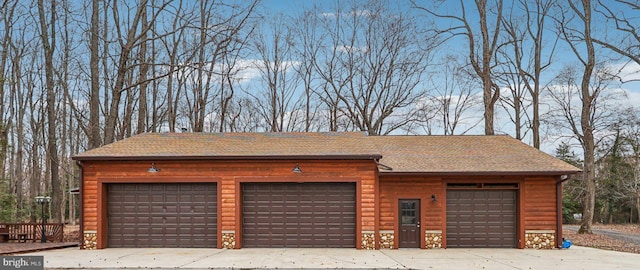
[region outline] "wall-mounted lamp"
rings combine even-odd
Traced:
[[[292,170],[293,173],[302,173],[302,171],[300,167],[299,168],[299,163],[296,163],[295,167]]]
[[[152,163],[150,168],[147,171],[147,172],[152,173],[156,173],[161,171],[161,169],[157,168],[155,164],[156,163]]]
[[[435,194],[432,194],[431,196],[432,202],[437,202],[437,199]]]

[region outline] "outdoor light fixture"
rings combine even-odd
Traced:
[[[302,173],[302,171],[300,167],[299,168],[299,163],[296,163],[295,167],[292,170],[293,173]]]
[[[155,164],[156,163],[152,163],[150,168],[147,171],[147,172],[152,173],[156,173],[161,171],[161,169],[157,168]]]
[[[44,210],[45,204],[46,204],[50,203],[51,199],[51,197],[47,196],[36,196],[35,199],[36,203],[40,204],[42,209],[42,228],[41,243],[46,243],[45,226],[45,214]]]
[[[437,202],[437,199],[435,194],[432,194],[431,196],[432,202]]]

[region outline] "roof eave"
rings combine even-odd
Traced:
[[[150,160],[154,161],[163,160],[163,161],[170,160],[177,160],[175,161],[184,160],[379,160],[382,156],[378,154],[369,154],[367,155],[279,155],[269,156],[265,155],[261,156],[254,155],[242,156],[73,156],[71,159],[81,161],[145,161]]]
[[[388,171],[384,171],[380,170],[380,175],[391,176],[396,176],[394,175],[403,176],[419,176],[417,175],[424,176],[472,176],[470,175],[476,176],[480,175],[487,176],[495,176],[499,175],[502,176],[506,175],[511,176],[550,176],[571,175],[580,173],[582,171],[467,171],[453,172],[449,171],[443,172],[428,172]]]

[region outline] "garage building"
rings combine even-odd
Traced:
[[[257,248],[290,247],[379,249],[384,248],[470,248],[477,247],[552,248],[561,245],[561,184],[580,170],[508,136],[371,136],[358,132],[329,132],[325,133],[144,133],[74,156],[82,170],[81,191],[82,204],[81,245],[84,249],[119,247]]]

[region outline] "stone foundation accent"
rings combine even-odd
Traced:
[[[362,234],[361,238],[362,244],[362,249],[370,250],[374,250],[375,248],[375,233],[372,231],[363,231]]]
[[[394,231],[392,230],[381,230],[379,234],[380,236],[380,240],[379,244],[381,249],[394,249],[394,241],[395,243],[394,236]]]
[[[222,248],[225,249],[234,249],[236,244],[235,237],[235,231],[222,231]]]
[[[83,236],[83,238],[82,249],[91,250],[97,249],[97,231],[84,231]]]
[[[431,249],[442,248],[442,231],[440,230],[425,230],[425,248],[427,249]]]
[[[526,241],[525,244],[525,248],[540,249],[554,249],[556,244],[555,239],[555,230],[528,230],[524,232]]]

